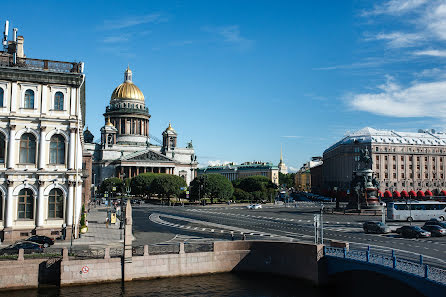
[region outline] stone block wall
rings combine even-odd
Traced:
[[[60,285],[62,286],[78,284],[97,283],[106,282],[120,281],[122,277],[122,269],[121,258],[107,258],[103,259],[96,259],[74,260],[68,260],[64,259],[61,263],[60,272]]]
[[[41,259],[39,260],[22,260],[0,261],[0,289],[4,290],[13,289],[37,288],[39,283],[39,267],[40,263],[47,261]]]

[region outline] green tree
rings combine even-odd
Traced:
[[[203,174],[194,179],[191,183],[190,188],[190,192],[192,199],[200,199],[204,197],[208,197],[211,198],[211,203],[214,203],[214,199],[228,200],[232,198],[233,193],[234,189],[231,183],[227,178],[222,175],[218,174]]]
[[[295,185],[295,173],[291,173],[285,174],[279,172],[279,185],[284,185],[288,188],[294,187]]]
[[[153,180],[151,183],[151,193],[157,194],[161,198],[178,197],[181,193],[181,188],[186,187],[186,183],[183,178],[179,177],[179,176],[161,173],[155,175]]]
[[[101,193],[110,192],[108,193],[112,192],[113,187],[116,187],[116,191],[114,192],[123,192],[123,186],[124,184],[122,180],[116,177],[112,177],[107,179],[106,179],[100,184],[99,191]]]
[[[275,194],[277,187],[270,179],[264,176],[250,176],[233,182],[234,186],[239,189],[250,194],[253,200],[260,201],[267,200]],[[238,191],[238,195],[242,193]]]
[[[249,193],[239,188],[234,188],[234,192],[233,194],[234,200],[241,201],[249,201],[253,199],[253,196]]]
[[[152,183],[156,176],[156,174],[154,173],[142,173],[137,176],[132,178],[130,182],[131,192],[133,195],[146,196],[151,194],[152,188]]]

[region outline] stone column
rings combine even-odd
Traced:
[[[133,240],[132,231],[132,209],[130,201],[128,201],[125,211],[125,216],[124,239],[124,260],[123,279],[124,281],[128,281],[133,280],[131,276],[128,272],[128,270],[131,270],[129,263],[132,263],[132,238]]]
[[[66,222],[67,226],[71,226],[73,223],[73,208],[74,190],[74,184],[76,184],[72,181],[69,181],[68,184],[69,184],[68,195],[67,203],[66,208]]]
[[[5,202],[6,202],[5,217],[4,224],[5,222],[5,228],[9,228],[12,227],[13,219],[13,181],[9,180],[7,180],[8,187],[7,198]]]
[[[139,175],[139,166],[137,166],[136,169],[136,176]]]
[[[39,152],[39,169],[44,169],[45,165],[45,156],[46,154],[45,145],[46,131],[45,133],[46,128],[45,126],[41,126],[40,129],[41,132],[40,133]]]
[[[15,166],[15,137],[16,133],[15,129],[16,125],[9,124],[10,131],[8,147],[8,167],[9,169],[13,169]]]
[[[75,143],[76,139],[75,138],[76,128],[71,128],[70,131],[70,140],[69,145],[70,143],[69,150],[69,161],[68,168],[70,169],[74,169],[75,151]]]
[[[38,180],[39,188],[37,200],[36,222],[36,224],[37,227],[41,227],[43,226],[44,210],[44,181],[42,180]]]

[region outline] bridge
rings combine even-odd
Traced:
[[[354,274],[358,275],[361,274],[368,277],[368,286],[380,285],[377,281],[381,276],[385,276],[390,283],[394,282],[396,287],[398,287],[397,283],[403,283],[426,296],[446,296],[446,270],[441,268],[423,263],[423,259],[420,255],[420,261],[416,262],[408,259],[398,258],[393,252],[391,256],[378,253],[373,253],[369,250],[354,250],[343,248],[339,248],[324,246],[324,256],[322,259],[321,267],[323,272],[321,275],[326,280],[336,276],[342,276],[336,280],[342,280],[344,274],[345,281],[352,281],[351,276]],[[385,289],[392,290],[391,286],[390,288],[384,288]],[[366,291],[367,287],[362,289]]]

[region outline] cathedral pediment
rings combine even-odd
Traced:
[[[173,162],[173,160],[159,153],[153,151],[149,149],[142,151],[133,153],[129,155],[123,157],[121,160],[126,161],[144,161]]]

